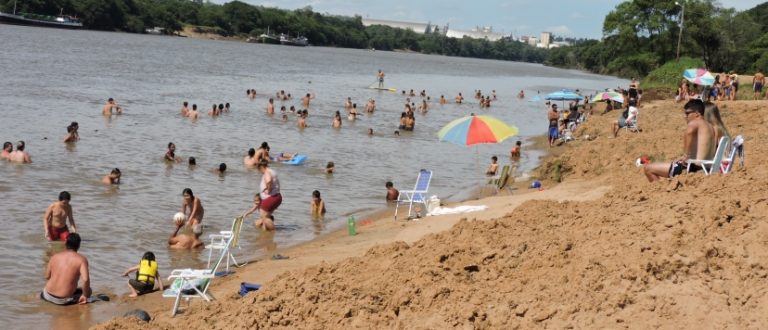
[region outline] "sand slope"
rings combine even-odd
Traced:
[[[747,167],[725,176],[685,175],[658,183],[648,183],[633,161],[643,153],[663,160],[680,154],[685,123],[680,104],[664,101],[643,105],[640,114],[642,133],[621,132],[617,139],[608,139],[610,122],[618,116],[617,112],[594,116],[581,130],[595,140],[580,139],[560,147],[559,155],[542,165],[542,175],[550,175],[558,166],[564,182],[592,188],[607,183],[613,186],[603,197],[576,200],[594,190],[562,190],[569,194],[552,200],[531,198],[519,205],[504,205],[504,196],[487,200],[496,210],[476,218],[488,221],[461,220],[448,230],[418,239],[377,245],[361,255],[332,262],[321,262],[276,276],[259,292],[240,298],[233,294],[207,304],[196,302],[174,319],[162,315],[151,322],[152,328],[169,329],[296,328],[541,328],[759,328],[768,322],[768,280],[768,253],[765,248],[768,237],[768,171],[765,165],[767,102],[727,102],[720,108],[731,133],[746,135]],[[142,326],[134,320],[116,319],[95,327],[99,329],[138,329]]]

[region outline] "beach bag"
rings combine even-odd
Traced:
[[[253,283],[241,282],[240,290],[239,293],[241,297],[243,297],[248,293],[252,291],[256,291],[256,290],[260,289],[261,285]]]

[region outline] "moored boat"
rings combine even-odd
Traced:
[[[308,39],[305,37],[299,36],[295,38],[285,35],[281,35],[280,39],[280,43],[283,45],[298,46],[307,46],[308,44]]]

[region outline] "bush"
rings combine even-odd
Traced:
[[[681,57],[679,61],[673,60],[668,62],[656,69],[650,72],[643,82],[643,88],[660,87],[665,87],[675,89],[682,78],[682,74],[685,69],[696,68],[700,68],[705,66],[703,60],[686,57]]]

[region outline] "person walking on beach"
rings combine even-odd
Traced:
[[[121,275],[126,278],[130,272],[136,272],[136,277],[128,280],[128,286],[131,291],[130,297],[136,297],[139,295],[151,292],[154,289],[156,281],[159,286],[160,291],[164,290],[163,282],[159,273],[157,261],[156,262],[154,252],[145,252],[138,265],[129,268]]]
[[[16,150],[9,154],[9,161],[17,163],[32,163],[31,158],[29,154],[25,150],[25,142],[22,140],[18,141],[16,146]]]
[[[705,106],[703,101],[699,99],[693,99],[684,105],[684,114],[687,126],[683,141],[684,145],[683,155],[676,160],[671,162],[662,162],[647,164],[644,167],[644,173],[650,182],[658,181],[662,178],[668,178],[676,176],[682,173],[687,166],[687,161],[691,159],[704,160],[713,158],[714,150],[714,128],[704,118]],[[692,163],[690,167],[690,172],[695,172],[701,170],[701,166]]]
[[[71,233],[74,233],[78,230],[74,220],[72,208],[70,204],[71,197],[70,193],[66,191],[61,191],[58,197],[58,201],[49,205],[43,216],[44,236],[50,241],[62,240],[60,241],[65,241],[70,234],[70,230],[67,226],[67,220],[71,226]]]
[[[383,87],[384,89],[384,79],[385,75],[383,71],[380,69],[379,69],[377,74],[378,84],[378,88],[382,89]]]
[[[185,188],[182,194],[183,200],[181,212],[188,216],[188,224],[191,228],[195,238],[199,238],[202,233],[202,222],[204,214],[204,209],[202,206],[201,200],[197,197],[196,198],[190,188]],[[189,209],[189,212],[186,210]]]
[[[109,98],[107,102],[103,107],[102,112],[102,114],[106,116],[107,115],[111,116],[113,114],[113,110],[117,110],[117,114],[122,114],[122,109],[113,98]]]
[[[81,239],[78,233],[73,233],[67,237],[65,244],[66,250],[58,253],[51,257],[45,271],[46,284],[39,297],[44,300],[57,305],[86,304],[91,294],[89,270],[89,266],[87,258],[77,252],[80,249]],[[82,279],[82,288],[78,288],[77,284]]]
[[[267,217],[271,217],[273,213],[282,203],[282,196],[280,192],[280,182],[277,173],[268,166],[268,162],[260,162],[257,169],[262,173],[262,177],[260,185],[260,192],[261,196],[260,213],[262,221],[269,221]],[[272,225],[272,231],[274,228]]]
[[[761,70],[757,70],[759,71],[755,74],[753,78],[753,82],[754,100],[761,98],[762,91],[763,87],[765,84],[765,77]]]

